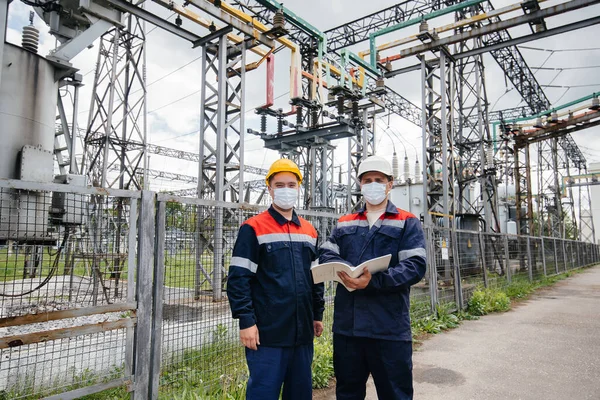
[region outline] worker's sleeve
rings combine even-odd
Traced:
[[[405,225],[400,239],[398,255],[398,264],[381,273],[374,274],[369,284],[366,289],[392,289],[414,285],[422,279],[426,271],[426,244],[423,230],[420,221],[416,218],[410,218],[405,221]]]
[[[312,291],[313,309],[313,321],[322,321],[323,317],[325,300],[324,302],[324,283],[315,284],[313,283]],[[313,265],[318,263],[319,259],[318,253],[316,253],[314,261],[312,259]]]
[[[241,226],[234,248],[229,269],[227,284],[227,293],[232,313],[233,319],[239,319],[239,325],[240,329],[246,329],[256,324],[256,319],[252,302],[251,283],[254,279],[258,267],[259,249],[259,244],[254,229],[249,225],[245,224]]]
[[[341,257],[340,253],[339,240],[338,242],[339,234],[339,229],[337,226],[333,230],[329,238],[320,246],[319,253],[319,263],[336,262],[342,262],[348,264],[348,262]]]

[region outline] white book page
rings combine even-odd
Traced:
[[[317,265],[311,268],[314,283],[320,283],[330,281],[336,281],[342,283],[338,276],[338,272],[343,271],[353,278],[359,277],[367,267],[372,274],[387,270],[392,255],[388,254],[377,258],[366,261],[361,264],[357,267],[352,267],[341,262],[331,262]]]

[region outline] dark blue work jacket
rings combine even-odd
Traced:
[[[266,211],[245,221],[241,227],[232,254],[227,284],[227,292],[233,317],[239,320],[240,330],[257,324],[261,345],[275,347],[297,346],[312,343],[314,334],[313,321],[321,321],[324,309],[323,292],[323,284],[314,285],[310,269],[312,262],[316,260],[317,232],[309,222],[293,213],[293,217],[290,222],[272,207]]]
[[[388,254],[392,255],[388,271],[373,274],[369,284],[365,289],[348,292],[342,284],[337,285],[335,301],[333,332],[349,336],[391,340],[411,340],[410,315],[410,286],[420,281],[426,272],[426,247],[423,230],[420,222],[413,214],[397,208],[389,200],[386,210],[370,229],[364,207],[356,213],[344,216],[340,218],[330,237],[320,248],[320,263],[342,261],[356,266],[365,261]]]

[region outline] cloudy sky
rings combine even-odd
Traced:
[[[148,142],[155,144],[195,152],[198,146],[201,53],[200,49],[192,49],[188,42],[149,26],[147,30],[148,122]],[[600,34],[599,25],[562,35],[527,43],[520,49],[529,66],[551,68],[546,70],[533,69],[540,84],[544,86],[546,95],[554,105],[563,104],[600,90],[600,46],[597,39]],[[392,6],[391,0],[372,0],[365,2],[336,0],[325,2],[318,0],[287,0],[284,5],[323,31],[362,16]],[[377,153],[384,156],[391,156],[393,149],[391,137],[401,135],[405,146],[396,146],[398,153],[403,154],[406,147],[412,167],[417,152],[421,154],[421,130],[398,116],[378,120]],[[491,56],[485,54],[487,93],[491,111],[523,105],[521,98],[504,76]],[[72,62],[84,76],[84,87],[81,92],[80,113],[80,127],[84,128],[87,122],[98,44],[76,57]],[[258,121],[252,110],[264,102],[264,68],[250,73],[246,93],[247,127],[259,130]],[[275,96],[279,97],[276,107],[288,108],[289,53],[282,52],[277,54]],[[420,72],[413,72],[388,80],[387,84],[415,104],[420,104]],[[21,28],[28,23],[29,7],[18,1],[13,1],[10,7],[7,41],[20,44]],[[261,139],[250,135],[245,139],[247,164],[265,168],[277,157],[277,153],[263,149]],[[599,127],[572,134],[589,162],[600,162]],[[152,155],[150,161],[150,168],[197,176],[197,168],[194,164]],[[55,45],[55,39],[47,33],[48,29],[36,15],[36,25],[41,32],[41,54],[46,55]],[[600,14],[600,4],[581,11],[559,17],[560,24]],[[336,165],[347,165],[346,141],[334,143],[337,147],[335,153]],[[418,28],[414,26],[384,37],[381,41],[399,39],[416,33]],[[181,183],[154,182],[154,190],[189,187]],[[150,2],[147,9],[174,20],[170,12]],[[207,33],[184,20],[184,27],[200,34]],[[530,28],[524,27],[509,31],[515,36],[527,33]],[[449,23],[449,18],[429,22],[431,27]],[[513,2],[492,0],[496,9]],[[367,43],[351,47],[356,52],[366,49]],[[556,18],[547,20],[548,27],[557,26]],[[547,4],[559,4],[554,0],[550,0]],[[384,129],[393,135],[383,134]]]

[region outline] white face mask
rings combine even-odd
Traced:
[[[371,183],[362,185],[361,192],[367,202],[373,205],[377,205],[382,203],[387,197],[386,191],[387,185],[381,183],[373,182]]]
[[[274,202],[279,208],[283,210],[287,210],[291,209],[295,206],[298,196],[298,190],[291,188],[275,188],[273,190],[274,198]]]

